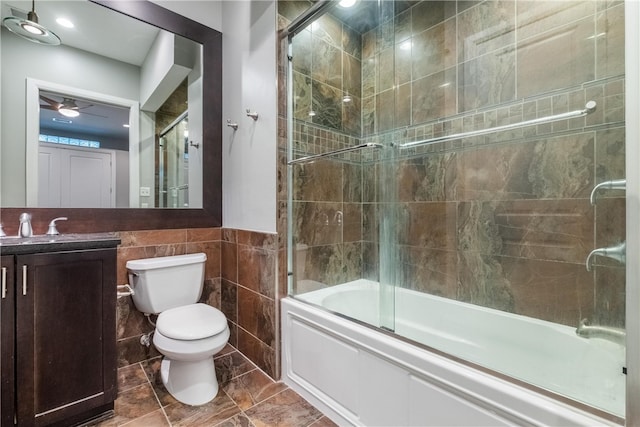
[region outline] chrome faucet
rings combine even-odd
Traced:
[[[576,331],[576,335],[586,338],[601,338],[624,345],[626,340],[626,333],[624,329],[612,327],[595,325],[593,326],[587,324],[587,319],[582,319]]]
[[[18,234],[19,237],[33,237],[33,232],[31,224],[31,215],[28,213],[22,213],[19,218],[20,224]]]
[[[585,263],[587,271],[591,271],[591,263],[592,257],[596,255],[610,258],[614,259],[623,264],[627,263],[626,262],[626,241],[619,244],[611,247],[594,249],[588,256]]]
[[[591,205],[595,205],[596,201],[596,194],[600,189],[613,190],[626,190],[626,179],[620,179],[614,180],[606,181],[596,185],[593,189],[591,193],[590,200]]]
[[[62,220],[66,220],[69,218],[65,217],[59,217],[52,220],[51,221],[48,226],[48,230],[46,234],[49,235],[59,235],[59,233],[56,227],[56,221]]]

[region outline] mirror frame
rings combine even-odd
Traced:
[[[141,230],[222,227],[222,33],[146,0],[130,1],[106,0],[88,0],[94,3],[200,43],[203,47],[203,161],[203,209],[131,208],[17,208],[13,207],[1,208],[1,218],[7,234],[17,234],[20,213],[26,211],[32,213],[32,223],[36,234],[44,234],[51,219],[62,216],[69,217],[68,221],[59,224],[62,233],[81,233]]]

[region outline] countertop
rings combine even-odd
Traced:
[[[120,244],[121,240],[115,233],[83,233],[81,234],[64,234],[52,236],[44,235],[39,235],[27,238],[23,238],[12,236],[0,237],[0,254],[5,255],[10,255],[32,253],[54,252],[76,250],[115,248]]]

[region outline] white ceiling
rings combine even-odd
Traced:
[[[41,0],[35,2],[35,8],[40,24],[48,28],[60,37],[62,44],[140,67],[160,29],[85,0]],[[52,118],[65,118],[55,111],[41,109],[40,121],[41,128],[54,129],[63,132],[67,130],[84,134],[114,138],[127,138],[128,132],[122,125],[128,121],[128,110],[122,108],[74,98],[81,107],[81,113],[79,117],[72,119],[73,124],[55,123]],[[31,10],[31,1],[15,0],[2,0],[1,5],[2,18],[9,16],[26,17],[26,13]],[[63,17],[73,22],[76,27],[69,29],[61,26],[55,22],[58,17]],[[63,96],[49,93],[45,95],[60,102]],[[57,49],[53,46],[46,48]],[[46,105],[44,101],[40,103]]]
[[[48,0],[35,1],[35,10],[39,18],[39,23],[59,36],[63,44],[103,56],[139,66],[141,65],[160,29],[85,0],[70,0],[66,1]],[[2,0],[2,18],[9,16],[16,16],[12,12],[19,11],[25,14],[31,10],[31,1],[17,0]],[[64,17],[74,23],[75,27],[70,29],[60,26],[55,20],[60,17]]]

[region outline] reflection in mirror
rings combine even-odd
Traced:
[[[39,129],[37,207],[97,207],[104,208],[129,207],[129,108],[47,91],[39,90]]]
[[[35,44],[2,29],[3,96],[14,98],[16,108],[2,108],[2,122],[16,125],[3,134],[2,155],[17,156],[8,166],[10,176],[15,177],[9,190],[3,185],[2,206],[57,207],[143,207],[202,208],[203,142],[202,45],[193,41],[87,1],[53,1],[41,2],[38,10],[41,21],[61,37],[62,45],[54,47]],[[188,114],[190,126],[188,137],[175,157],[160,159],[159,155],[167,156],[167,151],[161,149],[162,131],[183,114]],[[2,17],[19,15],[29,10],[30,2],[18,0],[2,1]],[[62,147],[61,141],[99,141],[100,148],[85,147],[72,144]],[[167,171],[159,171],[160,164],[173,167],[176,177],[161,182],[158,176],[170,177]],[[62,15],[74,24],[74,28],[61,27],[54,20]],[[111,118],[111,110],[120,112],[117,119]],[[65,106],[70,114],[78,113],[76,117],[65,116]],[[123,133],[125,123],[129,124],[128,133]],[[52,147],[54,138],[58,136],[58,145]],[[118,139],[117,147],[110,143]]]

